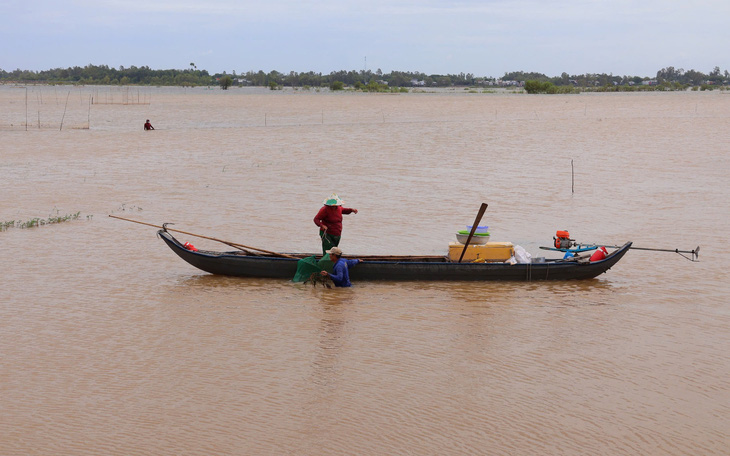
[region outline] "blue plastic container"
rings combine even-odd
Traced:
[[[489,227],[487,226],[477,226],[475,233],[486,233],[489,231]],[[467,228],[468,231],[472,231],[471,230],[473,226],[471,225],[467,226]]]

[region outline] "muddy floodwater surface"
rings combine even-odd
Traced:
[[[446,455],[725,455],[730,447],[730,308],[729,251],[730,96],[723,92],[648,93],[535,96],[507,93],[468,93],[462,90],[399,94],[332,93],[302,90],[0,86],[0,223],[81,213],[76,219],[30,228],[11,227],[0,233],[0,452],[4,455]],[[156,237],[156,229],[111,218],[110,214],[280,252],[317,252],[320,242],[312,218],[333,191],[359,212],[345,216],[341,247],[346,254],[445,254],[456,233],[472,223],[482,201],[490,204],[481,224],[489,225],[492,241],[510,241],[536,256],[555,257],[545,250],[557,230],[568,230],[577,241],[689,250],[701,245],[700,262],[692,263],[674,253],[631,250],[616,266],[596,279],[573,282],[356,282],[351,289],[324,289],[285,281],[212,276],[185,264]],[[231,250],[212,241],[179,235],[200,248]],[[156,130],[142,130],[148,118]]]

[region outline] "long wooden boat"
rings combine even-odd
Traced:
[[[358,256],[363,262],[350,269],[350,276],[353,281],[364,280],[383,281],[516,281],[565,280],[591,279],[607,271],[619,261],[631,247],[632,243],[628,242],[612,252],[602,260],[592,262],[558,259],[548,259],[544,262],[526,264],[453,262],[446,256]],[[243,251],[222,251],[191,250],[187,248],[167,231],[163,229],[158,231],[160,238],[181,258],[194,267],[212,274],[242,277],[292,279],[296,273],[298,258],[303,258],[312,254],[266,254]]]

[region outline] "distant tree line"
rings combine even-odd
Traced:
[[[88,65],[82,68],[77,66],[64,69],[60,68],[41,71],[37,72],[17,69],[9,72],[0,69],[0,81],[8,81],[24,83],[78,84],[99,85],[140,85],[173,86],[217,85],[216,78],[212,77],[206,70],[199,70],[191,63],[191,68],[182,70],[173,69],[167,70],[154,70],[146,66],[138,67],[132,66],[128,68],[122,66],[118,68],[111,68],[105,65]]]
[[[730,74],[716,67],[708,74],[693,70],[678,69],[667,67],[659,70],[654,78],[635,76],[619,76],[611,74],[594,74],[570,75],[565,72],[556,77],[549,77],[541,73],[519,71],[507,73],[500,78],[476,76],[470,73],[448,74],[443,75],[415,72],[393,71],[385,74],[381,70],[337,71],[328,73],[306,72],[250,71],[239,74],[210,74],[205,70],[199,70],[194,63],[190,63],[190,68],[180,69],[154,70],[146,66],[112,68],[105,65],[92,65],[36,71],[22,70],[7,71],[0,68],[0,82],[64,84],[111,85],[198,86],[218,86],[222,88],[245,85],[275,88],[283,86],[300,87],[321,87],[340,88],[337,83],[360,90],[381,91],[401,87],[445,87],[460,86],[471,87],[508,86],[524,86],[529,80],[531,89],[544,93],[563,93],[590,88],[591,90],[638,86],[657,86],[673,90],[690,87],[726,85],[730,83]]]
[[[655,78],[632,76],[618,76],[602,74],[569,75],[565,72],[559,77],[550,78],[540,73],[528,73],[518,72],[505,74],[505,78],[525,81],[525,90],[529,93],[568,93],[571,87],[578,91],[588,88],[595,91],[659,90],[685,90],[690,87],[703,90],[710,89],[716,86],[724,86],[730,84],[730,74],[727,70],[722,71],[716,66],[708,75],[695,70],[676,69],[672,67],[667,67],[658,71]]]

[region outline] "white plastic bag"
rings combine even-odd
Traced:
[[[531,263],[532,259],[531,254],[522,247],[518,245],[514,245],[514,257],[517,262],[522,264]]]

